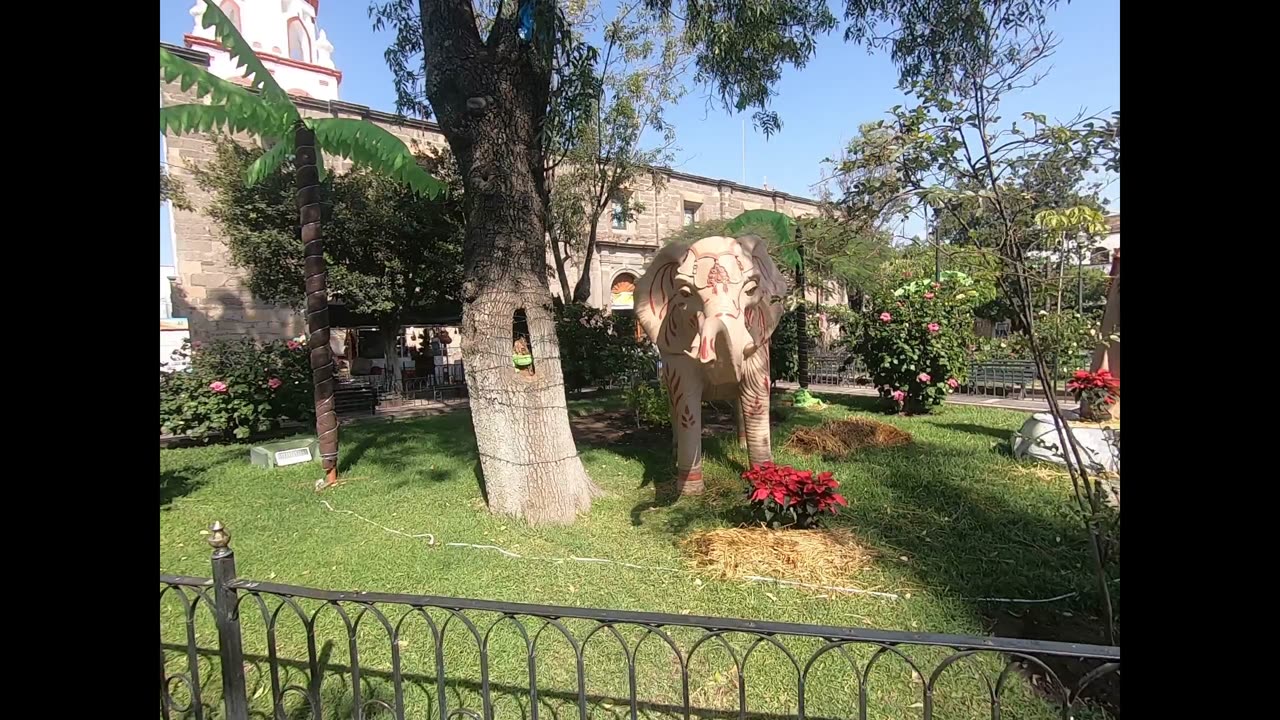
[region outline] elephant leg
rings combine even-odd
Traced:
[[[671,407],[672,423],[677,445],[677,463],[676,490],[678,494],[700,494],[705,488],[702,476],[702,431],[701,404],[703,388],[703,381],[699,366],[691,361],[672,364],[668,385]]]
[[[740,397],[734,404],[734,412],[736,431],[737,429],[738,442],[740,449],[748,449],[748,444],[747,435],[742,401]]]
[[[743,376],[739,389],[739,400],[745,433],[745,438],[749,461],[752,466],[772,461],[770,422],[770,388],[768,358],[768,347],[748,358],[744,365]]]

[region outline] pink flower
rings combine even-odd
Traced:
[[[284,383],[278,378],[274,377],[269,379],[268,383],[268,387],[273,390],[277,389]]]
[[[891,395],[895,402],[902,403],[906,395],[904,391],[900,390],[894,390]]]
[[[878,318],[883,322],[889,322],[893,319],[889,312],[882,312]]]
[[[929,333],[936,333],[940,331],[940,325],[937,323],[931,323],[927,326]]]
[[[949,387],[953,390],[957,389],[960,386],[957,380],[953,378],[949,378],[946,382]]]
[[[301,343],[294,340],[290,340],[286,343],[288,350],[296,350],[302,347]]]
[[[936,295],[932,292],[927,292],[922,296],[926,299],[932,300]]]
[[[209,384],[209,389],[217,393],[224,393],[228,391],[228,386],[225,382],[221,381],[216,381]]]
[[[933,282],[935,283],[932,283],[932,286],[935,290],[940,288],[941,284],[937,282]]]
[[[917,380],[922,383],[927,383],[931,382],[931,376],[923,371],[917,376]]]

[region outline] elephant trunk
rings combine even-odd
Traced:
[[[741,319],[727,318],[717,315],[705,319],[701,326],[700,341],[697,351],[697,359],[704,364],[718,364],[727,363],[732,366],[734,380],[740,382],[743,376],[744,359],[752,354],[755,348]]]

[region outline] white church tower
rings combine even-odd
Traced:
[[[219,7],[230,18],[281,87],[289,93],[324,100],[337,100],[342,74],[336,69],[332,58],[333,48],[324,31],[316,28],[319,0],[220,0]],[[195,21],[194,30],[183,38],[187,47],[207,53],[211,56],[210,71],[218,76],[247,84],[240,70],[215,38],[212,29],[202,28],[200,20],[206,8],[204,0],[198,0],[190,11]]]

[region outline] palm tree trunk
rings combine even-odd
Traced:
[[[796,309],[797,339],[798,385],[802,388],[807,388],[809,384],[809,340],[807,330],[807,317],[804,262],[804,252],[803,247],[798,247],[799,259],[795,272],[795,281],[798,289],[800,301]],[[800,232],[797,227],[797,238]]]
[[[298,209],[304,250],[306,308],[309,338],[310,361],[313,378],[318,444],[325,476],[320,485],[326,487],[336,484],[338,477],[338,423],[335,408],[335,368],[331,352],[326,268],[322,242],[320,192],[314,132],[300,122],[295,129],[295,147]]]

